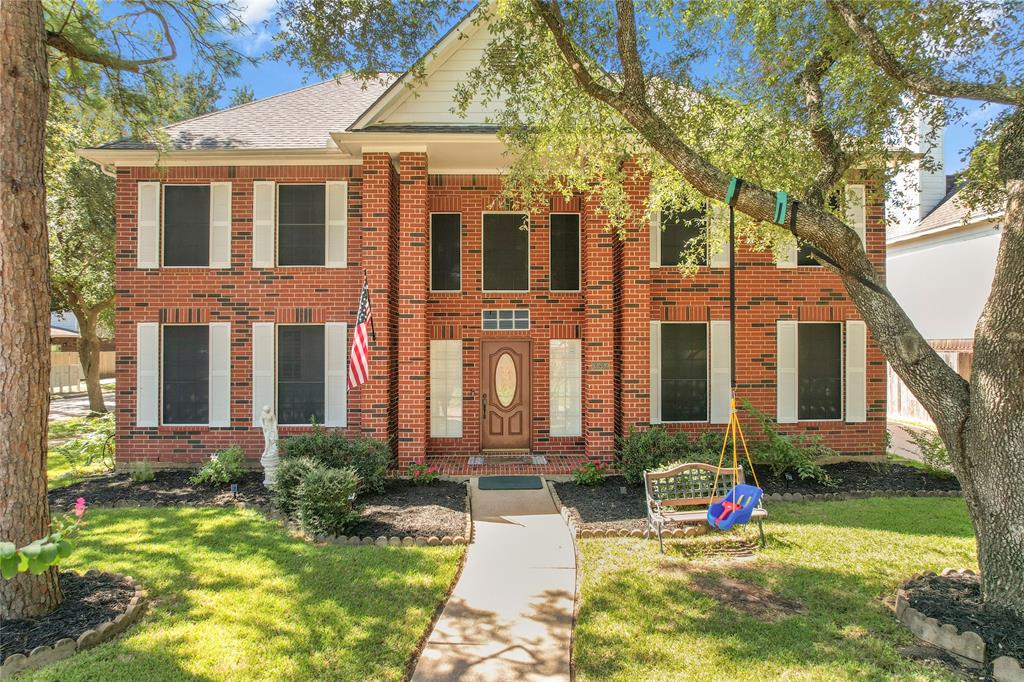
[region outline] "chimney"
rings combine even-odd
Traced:
[[[889,219],[889,235],[896,236],[913,231],[922,219],[941,203],[947,193],[947,180],[944,167],[944,132],[942,127],[935,129],[924,116],[919,115],[912,130],[903,136],[902,147],[920,157],[903,165],[893,178],[893,200],[887,208]]]

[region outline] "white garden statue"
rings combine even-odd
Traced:
[[[268,487],[273,485],[280,460],[278,453],[278,425],[276,416],[269,406],[263,406],[262,411],[262,426],[265,443],[265,448],[260,460],[265,473],[263,484]]]

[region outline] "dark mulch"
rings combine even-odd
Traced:
[[[95,572],[88,575],[81,575],[71,572],[60,572],[60,581],[65,600],[54,611],[38,619],[6,619],[0,629],[0,661],[17,653],[29,654],[35,647],[54,644],[61,639],[68,638],[76,639],[87,630],[93,629],[125,612],[134,594],[134,586],[125,577],[113,574]]]
[[[959,482],[955,477],[943,478],[934,477],[917,468],[899,464],[859,462],[842,462],[823,466],[828,475],[837,483],[837,487],[827,487],[811,479],[803,480],[791,474],[776,477],[763,467],[758,470],[759,481],[766,494],[777,493],[816,493],[879,490],[930,491],[951,491],[960,490]]]
[[[362,509],[362,516],[359,522],[350,530],[349,534],[363,537],[444,536],[465,536],[465,501],[467,489],[465,484],[448,481],[438,481],[425,485],[415,485],[405,479],[390,479],[386,483],[384,492],[361,495],[356,502]]]
[[[190,470],[156,471],[154,481],[134,483],[128,474],[112,474],[88,478],[79,483],[50,491],[49,496],[51,507],[54,511],[62,511],[72,507],[78,497],[84,497],[90,506],[110,506],[115,503],[130,502],[165,505],[183,504],[192,506],[209,505],[229,505],[240,502],[250,505],[269,505],[269,493],[262,483],[264,473],[255,471],[245,472],[239,482],[237,496],[232,496],[230,486],[193,485],[187,480],[195,473]]]
[[[1008,612],[982,607],[980,576],[952,574],[944,576],[926,576],[913,580],[905,586],[910,606],[927,616],[935,618],[941,623],[954,625],[961,631],[969,630],[978,633],[987,645],[987,655],[992,659],[1006,655],[1024,662],[1024,621]]]
[[[896,464],[875,464],[864,462],[843,462],[822,467],[838,485],[829,488],[815,481],[773,476],[765,469],[759,470],[759,481],[766,493],[829,493],[876,490],[901,490],[911,492],[939,490],[960,490],[959,482],[954,478],[943,479],[932,477],[913,467]],[[555,482],[555,489],[564,506],[569,508],[581,528],[595,530],[646,529],[645,493],[642,485],[629,486],[621,476],[610,476],[599,486],[582,486],[572,482]]]

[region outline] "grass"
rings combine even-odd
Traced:
[[[913,641],[882,602],[903,579],[920,570],[976,566],[974,535],[962,500],[945,498],[878,498],[843,502],[775,504],[770,507],[768,547],[747,561],[712,560],[707,556],[722,544],[722,537],[667,542],[665,556],[658,554],[657,543],[638,539],[581,540],[581,603],[573,647],[578,680],[891,680],[958,680],[946,669],[905,658],[896,649]],[[728,577],[768,589],[772,594],[802,603],[804,610],[769,623],[724,605],[694,587],[699,576]]]
[[[70,485],[79,482],[87,476],[103,473],[107,471],[106,467],[101,462],[97,461],[90,464],[83,463],[76,469],[71,462],[58,451],[54,446],[85,435],[95,430],[95,418],[83,417],[75,417],[57,421],[51,421],[48,426],[48,440],[49,448],[47,461],[48,475],[48,489],[53,489]]]
[[[288,535],[280,526],[246,509],[95,509],[86,514],[88,525],[64,568],[82,571],[92,568],[132,575],[146,587],[152,600],[146,617],[120,638],[19,679],[27,680],[91,681],[240,680],[401,680],[406,663],[453,580],[462,546],[410,548],[314,546]]]

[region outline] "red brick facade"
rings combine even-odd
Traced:
[[[255,460],[263,448],[262,432],[252,425],[252,323],[348,322],[350,340],[364,269],[371,290],[377,339],[371,350],[371,381],[349,392],[347,433],[388,439],[401,467],[429,456],[471,456],[481,452],[480,378],[482,338],[524,337],[532,342],[532,399],[531,452],[611,459],[615,437],[648,424],[650,379],[649,321],[728,320],[728,269],[704,269],[689,279],[672,268],[650,268],[648,225],[630,225],[623,241],[610,232],[593,196],[579,196],[568,202],[553,196],[547,211],[530,214],[530,291],[518,293],[482,292],[482,213],[494,210],[501,179],[493,175],[432,175],[426,154],[418,153],[364,153],[361,165],[120,168],[117,186],[117,453],[122,465],[146,459],[157,465],[192,465],[216,449],[237,443]],[[182,426],[136,427],[136,324],[144,322],[231,322],[231,427],[225,428]],[[777,269],[770,254],[741,250],[737,255],[737,371],[740,395],[769,415],[775,415],[776,321],[780,319],[846,321],[860,318],[837,277],[817,268]],[[348,247],[346,268],[300,267],[253,269],[253,180],[315,183],[330,180],[348,180]],[[137,182],[157,179],[169,183],[232,182],[231,268],[136,268]],[[810,422],[782,425],[782,430],[821,434],[826,444],[846,452],[879,452],[885,436],[886,362],[870,337],[867,346],[867,422]],[[463,438],[430,438],[430,338],[463,340]],[[551,437],[549,425],[548,341],[568,338],[582,341],[582,435],[574,437]],[[573,212],[581,215],[581,281],[578,293],[549,291],[549,212]],[[430,212],[459,212],[462,219],[462,279],[460,292],[430,291]],[[481,330],[481,310],[495,308],[529,308],[530,331],[494,332]],[[877,268],[885,268],[882,203],[868,194],[867,247]],[[637,175],[629,186],[638,210],[646,200],[647,182]],[[675,424],[666,427],[694,432],[722,429],[716,424]],[[282,427],[283,437],[304,427]]]

